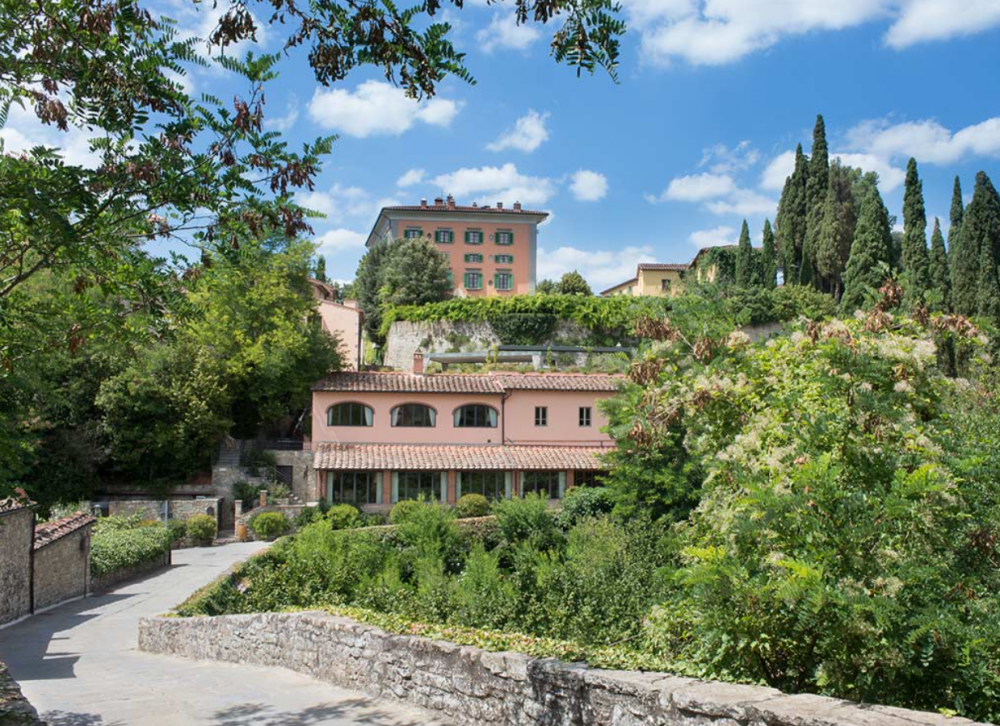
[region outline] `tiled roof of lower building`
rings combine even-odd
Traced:
[[[314,468],[321,470],[364,471],[418,471],[475,470],[600,470],[608,468],[599,457],[609,452],[609,448],[570,446],[558,446],[448,445],[354,444],[322,443],[314,445]]]
[[[394,372],[340,372],[323,378],[313,386],[313,391],[358,392],[499,394],[507,390],[582,391],[615,392],[623,378],[619,376],[607,374],[560,373],[530,373],[526,374],[510,373],[452,374],[446,373],[421,375]]]
[[[91,515],[81,512],[77,513],[55,520],[37,525],[35,529],[34,549],[38,549],[53,542],[82,528],[96,523],[96,518]]]
[[[0,500],[0,515],[9,513],[27,508],[33,507],[35,504],[26,498],[20,497],[8,497]]]
[[[639,263],[638,270],[669,271],[684,271],[688,269],[689,265],[688,263]]]
[[[495,373],[494,376],[505,391],[512,390],[576,391],[605,392],[616,392],[624,380],[624,376],[608,374],[561,373]]]

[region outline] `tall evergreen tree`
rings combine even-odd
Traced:
[[[926,216],[921,181],[919,177],[915,159],[911,157],[907,166],[903,207],[904,234],[902,242],[900,265],[907,278],[906,296],[912,301],[918,300],[930,285],[926,230]]]
[[[777,275],[778,263],[775,245],[775,237],[769,219],[765,219],[762,236],[761,269],[761,281],[763,286],[767,288],[775,288],[777,283]]]
[[[996,324],[1000,324],[1000,280],[997,268],[998,260],[997,245],[986,235],[980,242],[980,256],[979,275],[976,293],[977,307],[977,315]]]
[[[749,287],[753,274],[753,255],[748,226],[744,218],[742,226],[736,254],[735,267],[735,285],[743,287]]]
[[[807,225],[806,238],[804,242],[800,275],[800,282],[821,288],[822,279],[817,270],[816,254],[820,246],[819,237],[823,222],[823,213],[829,181],[829,156],[823,117],[818,115],[814,128],[812,150],[809,163],[809,172],[807,184]]]
[[[779,204],[776,220],[778,250],[781,256],[784,284],[797,284],[799,279],[802,250],[805,241],[807,220],[807,204],[806,191],[809,171],[808,167],[809,161],[799,144],[796,149],[794,170],[791,176],[787,178]]]
[[[823,209],[821,226],[816,239],[817,246],[815,251],[816,271],[821,286],[839,298],[842,290],[842,276],[852,245],[856,224],[855,207],[851,187],[850,171],[835,161],[830,170],[827,193]]]
[[[929,269],[930,289],[936,294],[940,301],[938,305],[939,309],[946,311],[950,309],[950,290],[951,284],[948,257],[943,235],[940,228],[939,220],[935,216],[929,256]]]
[[[947,245],[950,272],[951,276],[951,308],[953,312],[959,312],[955,295],[957,282],[956,277],[956,268],[957,260],[963,255],[960,251],[961,245],[961,231],[964,214],[964,206],[959,175],[955,176],[949,217],[950,223]]]
[[[964,315],[988,314],[991,290],[979,291],[979,285],[991,285],[997,276],[996,270],[981,270],[982,262],[997,259],[1000,242],[1000,198],[986,173],[981,171],[977,175],[972,201],[963,212],[959,244],[951,256],[953,282],[952,289],[952,301],[955,312]],[[985,243],[992,248],[984,253],[982,247]]]
[[[844,286],[841,302],[843,308],[848,311],[856,309],[864,303],[866,293],[869,288],[878,289],[884,282],[883,276],[891,261],[891,229],[888,212],[876,187],[871,186],[862,202],[860,214],[856,224],[854,237],[843,278]]]
[[[315,267],[315,279],[325,283],[327,281],[325,256],[320,255],[316,258]]]

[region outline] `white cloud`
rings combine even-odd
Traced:
[[[719,226],[714,228],[710,229],[696,231],[690,234],[688,239],[691,243],[700,248],[725,245],[734,244],[738,241],[738,233],[735,228],[728,226]]]
[[[725,198],[708,201],[705,205],[706,209],[712,213],[718,215],[733,214],[746,217],[746,216],[774,214],[777,207],[776,200],[752,190],[738,188],[730,195]]]
[[[425,177],[425,169],[414,168],[409,170],[397,179],[396,185],[400,187],[406,187],[416,185],[422,183]]]
[[[60,131],[54,126],[43,124],[32,111],[23,109],[16,105],[12,105],[9,111],[6,125],[0,129],[0,136],[6,153],[15,153],[26,152],[36,146],[43,146],[59,149],[67,165],[95,168],[100,164],[100,156],[91,150],[89,141],[91,134],[79,128],[72,126],[65,132]]]
[[[645,199],[653,203],[667,201],[675,201],[698,202],[725,196],[735,191],[737,187],[733,179],[727,174],[702,173],[678,177],[671,180],[666,189],[658,196],[647,195]]]
[[[343,186],[338,183],[327,191],[314,191],[297,196],[297,203],[306,208],[325,214],[329,222],[340,223],[349,219],[372,219],[383,206],[393,206],[401,203],[395,198],[375,198],[365,189],[354,186]]]
[[[1000,4],[995,0],[911,0],[886,34],[885,42],[893,48],[904,48],[917,43],[969,35],[1000,25]]]
[[[366,235],[349,229],[337,228],[326,232],[313,241],[319,246],[317,252],[326,256],[329,263],[335,255],[364,249]]]
[[[597,292],[635,276],[637,262],[656,260],[654,248],[650,246],[636,247],[632,246],[617,250],[586,250],[564,246],[551,251],[539,247],[537,275],[539,280],[544,279],[558,280],[564,273],[574,270],[578,270]]]
[[[493,151],[500,151],[512,148],[529,153],[534,151],[550,137],[545,123],[549,116],[548,112],[540,114],[532,109],[528,111],[526,115],[517,119],[514,127],[506,131],[495,141],[487,145],[487,149]]]
[[[772,159],[765,168],[761,175],[760,186],[765,189],[770,190],[779,190],[783,189],[786,178],[790,176],[794,170],[795,164],[795,151],[786,151]]]
[[[264,123],[265,128],[273,129],[284,133],[293,127],[299,116],[299,104],[298,99],[293,93],[289,99],[286,109],[285,115],[276,117],[266,117]]]
[[[572,177],[570,189],[575,199],[579,201],[598,201],[606,196],[608,189],[608,184],[606,176],[600,173],[589,170],[578,170]]]
[[[759,152],[753,147],[747,139],[730,148],[720,143],[704,150],[702,159],[699,163],[699,167],[706,167],[714,174],[729,174],[747,169],[755,165],[760,157]]]
[[[476,35],[476,39],[485,53],[489,54],[498,49],[511,50],[524,50],[541,37],[540,31],[532,25],[527,23],[519,25],[513,13],[496,13],[487,27],[480,30]]]
[[[309,115],[313,121],[324,128],[338,130],[348,135],[360,138],[376,135],[399,135],[410,129],[418,122],[441,127],[448,127],[461,108],[461,102],[440,98],[418,101],[407,97],[404,90],[385,82],[367,81],[358,86],[354,92],[340,89],[317,89],[309,105]]]
[[[450,173],[439,175],[432,180],[433,184],[445,192],[459,197],[478,196],[476,202],[491,204],[497,200],[507,203],[519,201],[527,205],[544,205],[556,191],[556,186],[552,179],[541,177],[534,177],[521,174],[513,163],[508,163],[501,166],[486,166],[475,168],[462,168]]]
[[[874,21],[891,21],[884,40],[890,48],[904,48],[917,43],[969,35],[1000,25],[1000,3],[992,0],[808,0],[623,0],[630,25],[639,30],[644,57],[653,64],[667,65],[678,59],[697,65],[719,65],[734,62],[751,53],[769,48],[786,38],[824,31],[838,31]]]
[[[980,123],[962,128],[953,133],[935,120],[925,120],[892,124],[885,120],[865,121],[852,128],[847,135],[851,145],[863,151],[886,159],[914,157],[919,161],[936,164],[952,164],[967,156],[1000,156],[1000,117],[992,117]]]

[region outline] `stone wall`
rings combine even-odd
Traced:
[[[44,722],[39,719],[36,709],[31,705],[23,695],[18,684],[9,673],[5,664],[0,660],[0,726],[44,726]]]
[[[36,611],[53,606],[61,602],[86,595],[89,590],[90,575],[89,568],[89,548],[90,526],[84,526],[36,549],[34,553],[34,606]]]
[[[598,670],[582,665],[506,652],[497,653],[413,636],[396,635],[349,619],[313,612],[187,618],[161,617],[140,621],[139,649],[200,659],[283,667],[341,686],[426,709],[457,724],[481,726],[733,726],[948,726],[970,726],[971,721],[929,713],[866,705],[811,695],[787,696],[771,688],[701,681],[664,674]]]
[[[249,520],[259,514],[267,512],[277,512],[285,516],[294,527],[295,518],[308,506],[305,504],[288,504],[282,505],[274,504],[261,507],[257,507],[242,513],[236,518],[237,525],[247,525],[247,537],[249,541],[255,541],[257,538],[253,531],[249,526]]]
[[[12,621],[31,613],[31,565],[33,542],[34,512],[29,506],[14,509],[0,510],[0,624]]]
[[[221,499],[215,498],[171,499],[167,501],[168,519],[186,519],[195,514],[207,514],[218,519],[222,503]],[[140,512],[145,519],[162,520],[164,509],[164,501],[152,499],[133,499],[129,500],[110,500],[109,505],[109,514],[113,516],[130,516]]]

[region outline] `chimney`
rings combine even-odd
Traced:
[[[444,201],[441,197],[437,197],[434,201],[434,205],[437,206],[443,206],[444,202]]]
[[[513,207],[514,211],[521,211],[522,207],[520,202],[514,202]]]
[[[424,357],[421,351],[418,350],[414,352],[413,359],[413,375],[424,375]]]
[[[420,202],[420,206],[423,208],[427,208],[427,199],[425,198],[421,198]]]
[[[502,210],[503,208],[503,202],[497,202],[496,206],[497,210]]]
[[[450,210],[455,208],[455,201],[453,196],[448,194],[447,199],[447,206]]]

